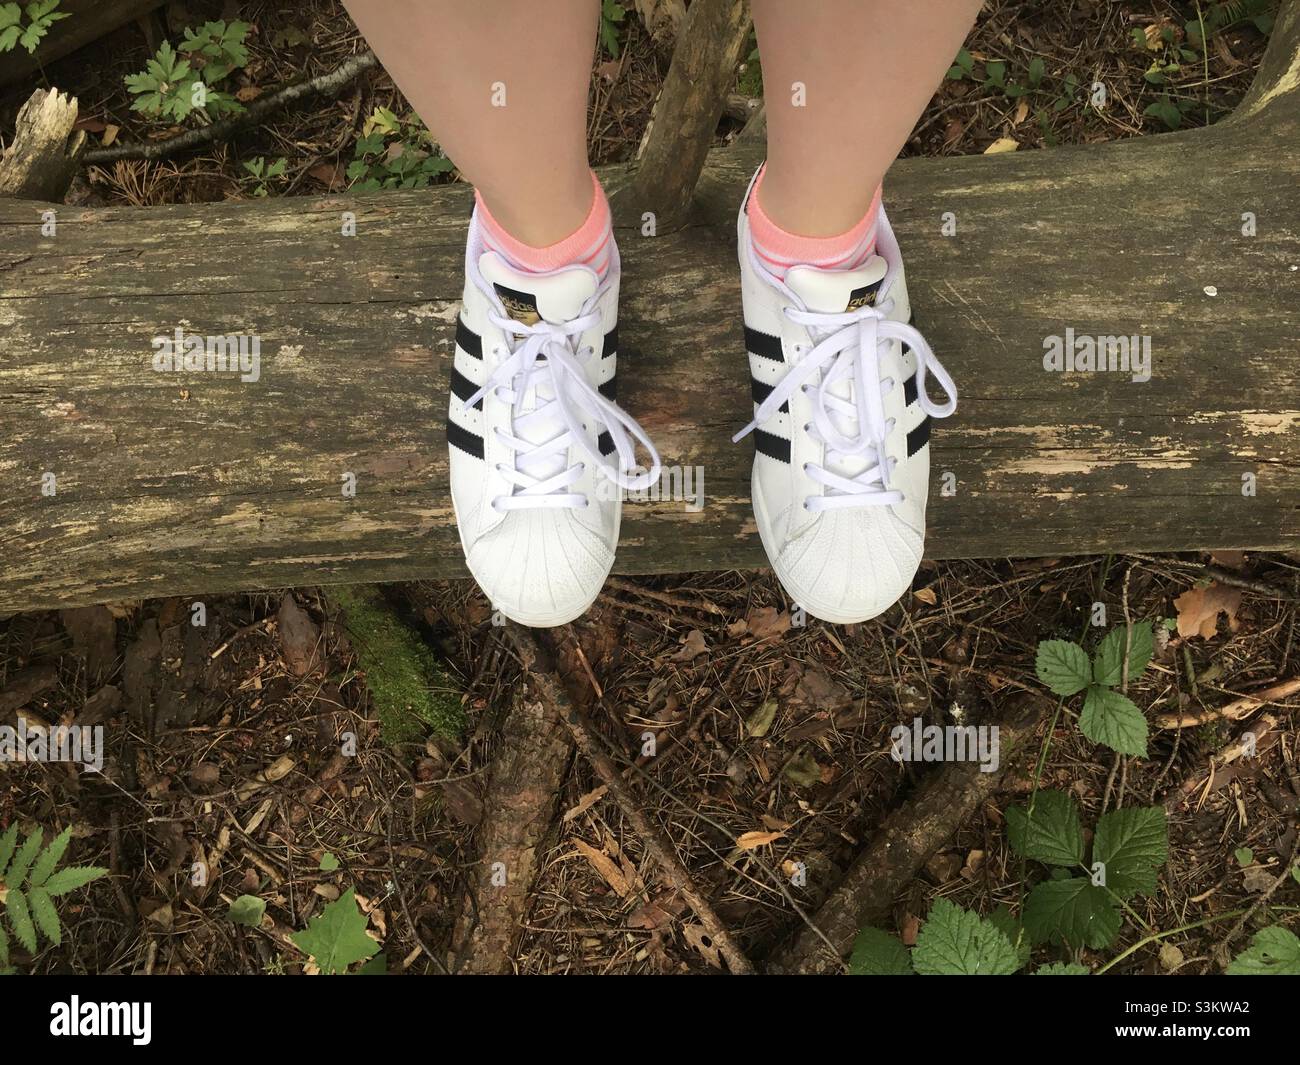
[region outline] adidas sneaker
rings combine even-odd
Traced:
[[[753,433],[756,449],[751,483],[752,503],[759,534],[775,572],[790,597],[811,615],[831,623],[857,623],[879,615],[900,598],[913,580],[922,556],[928,488],[930,419],[947,417],[956,410],[956,386],[912,322],[903,266],[896,239],[881,208],[875,255],[853,270],[827,270],[805,265],[790,267],[783,281],[766,268],[753,247],[747,220],[748,193],[738,223],[745,343],[749,355],[754,418],[734,439]],[[936,405],[925,392],[931,373],[943,387],[948,401]]]
[[[460,538],[469,569],[496,609],[520,624],[539,628],[564,624],[583,614],[599,593],[611,569],[619,533],[622,491],[649,488],[659,477],[660,459],[646,433],[616,404],[617,316],[620,260],[615,246],[604,282],[589,266],[575,265],[544,274],[515,271],[502,256],[484,247],[476,216],[469,226],[464,299],[457,324],[447,426],[451,491]],[[649,470],[637,470],[634,451],[638,441],[651,455]]]

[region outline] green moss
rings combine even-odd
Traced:
[[[418,738],[426,726],[444,737],[455,738],[463,731],[465,720],[458,690],[418,632],[404,622],[374,586],[352,585],[333,588],[330,596],[344,610],[347,631],[357,653],[359,669],[363,669],[384,740],[393,744]]]

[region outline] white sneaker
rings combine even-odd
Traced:
[[[469,224],[464,300],[457,326],[448,423],[451,492],[461,541],[469,569],[496,609],[519,624],[542,628],[563,624],[580,617],[597,597],[611,569],[619,533],[622,491],[647,488],[659,478],[660,458],[644,430],[615,403],[619,258],[613,247],[605,281],[583,264],[537,275],[514,270],[499,254],[484,249],[476,216]],[[635,443],[639,441],[652,457],[649,472],[636,472]]]
[[[738,223],[745,338],[751,369],[755,418],[734,439],[754,432],[756,449],[751,490],[756,524],[773,569],[790,597],[808,613],[827,622],[849,624],[879,616],[903,595],[914,578],[922,556],[928,488],[930,418],[950,416],[956,409],[956,385],[912,323],[902,261],[894,234],[881,208],[876,253],[858,270],[825,270],[810,266],[792,266],[783,282],[766,269],[754,250],[748,227],[748,193]],[[933,372],[949,399],[942,407],[927,397],[926,379]]]

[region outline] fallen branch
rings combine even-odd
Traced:
[[[1166,729],[1193,727],[1218,719],[1240,720],[1266,704],[1279,702],[1300,692],[1300,677],[1294,677],[1253,693],[1239,697],[1219,708],[1185,713],[1171,713],[1156,715],[1157,728]]]
[[[102,165],[122,160],[157,160],[225,138],[245,127],[254,124],[269,114],[311,95],[334,96],[358,76],[379,64],[373,51],[366,51],[346,61],[333,71],[309,80],[290,85],[258,98],[243,111],[197,129],[189,130],[176,136],[154,142],[126,144],[85,152],[81,160],[88,165]]]
[[[518,698],[504,724],[501,744],[491,764],[483,817],[476,832],[480,856],[478,865],[468,873],[467,908],[457,927],[458,956],[454,971],[467,974],[510,974],[546,840],[554,822],[560,790],[571,760],[573,744],[559,722],[559,713],[545,686],[526,664]]]
[[[562,688],[550,654],[542,647],[531,630],[511,624],[506,628],[522,660],[526,675],[568,729],[579,750],[598,775],[659,866],[669,883],[686,901],[723,957],[732,973],[752,975],[755,971],[690,875],[661,831],[640,808],[616,766],[601,747],[583,713]]]
[[[54,90],[47,92],[38,88],[19,111],[13,140],[0,158],[0,197],[55,202],[62,202],[78,166],[85,140],[85,132],[73,129],[79,115],[77,99]]]
[[[812,974],[839,972],[861,927],[886,918],[899,891],[913,879],[928,860],[997,789],[1052,703],[1038,695],[1022,695],[1011,701],[1008,721],[999,726],[999,764],[994,772],[982,773],[978,761],[950,762],[924,782],[909,801],[889,815],[865,851],[856,858],[840,884],[813,917],[812,923],[839,953],[832,955],[822,937],[806,926],[771,956],[766,967],[769,973]]]

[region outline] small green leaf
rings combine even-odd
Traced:
[[[1039,678],[1054,694],[1068,696],[1084,689],[1089,683],[1091,672],[1087,656],[1079,645],[1070,641],[1058,640],[1047,640],[1039,643],[1036,660],[1036,671]]]
[[[1036,969],[1033,975],[1092,975],[1087,967],[1077,963],[1069,963],[1055,962]]]
[[[1031,62],[1028,69],[1027,79],[1030,87],[1036,89],[1042,82],[1045,72],[1045,65],[1042,58],[1036,56]]]
[[[43,885],[55,869],[67,850],[71,838],[72,830],[70,825],[52,841],[40,855],[33,866],[29,882],[34,888]]]
[[[338,870],[340,866],[339,860],[332,852],[325,852],[320,859],[319,870],[323,872],[332,872]]]
[[[897,937],[872,927],[865,927],[859,933],[855,940],[849,963],[849,970],[851,975],[908,975],[913,973],[910,952]]]
[[[256,928],[260,926],[266,907],[266,902],[259,897],[245,894],[239,896],[232,901],[227,912],[227,917],[231,922],[245,927]]]
[[[26,897],[23,892],[15,888],[9,888],[6,900],[6,910],[10,924],[18,941],[30,952],[34,953],[37,949],[36,933]]]
[[[1093,682],[1113,687],[1121,684],[1125,645],[1128,638],[1126,626],[1122,625],[1114,629],[1103,639],[1093,660]],[[1152,657],[1154,646],[1152,627],[1150,621],[1140,621],[1133,624],[1129,660],[1129,681],[1136,679],[1146,667]]]
[[[1276,925],[1262,929],[1253,936],[1250,947],[1231,962],[1226,971],[1228,975],[1300,975],[1300,938],[1287,929]]]
[[[8,935],[1,923],[0,926],[0,974],[7,972],[10,965],[9,942]]]
[[[1088,689],[1079,723],[1080,729],[1087,738],[1122,754],[1145,757],[1147,753],[1148,724],[1141,710],[1126,697],[1113,689],[1092,684]]]
[[[36,925],[51,944],[58,946],[61,942],[61,927],[55,906],[50,896],[43,888],[33,887],[28,894],[28,901]]]
[[[108,874],[108,870],[100,867],[80,866],[61,869],[52,874],[43,885],[45,892],[51,896],[58,896],[72,891]]]
[[[1026,899],[1023,912],[1024,925],[1035,943],[1062,941],[1073,947],[1087,946],[1097,950],[1109,946],[1119,933],[1122,922],[1121,913],[1103,889],[1095,886],[1085,877],[1045,881],[1035,886]]]
[[[27,837],[15,856],[5,878],[7,885],[13,888],[22,887],[28,872],[40,848],[42,840],[42,831],[38,826]]]
[[[1014,916],[1007,904],[1002,903],[989,913],[987,919],[1004,934],[1016,952],[1019,968],[1027,965],[1030,959],[1032,947],[1029,936],[1019,919]]]
[[[1006,813],[1009,841],[1014,851],[1021,856],[1055,866],[1074,867],[1082,861],[1084,845],[1078,807],[1072,796],[1062,791],[1046,790],[1038,793],[1032,800],[1032,810],[1018,806],[1010,807]]]
[[[1234,857],[1239,867],[1244,868],[1249,866],[1253,863],[1254,857],[1252,848],[1247,847],[1239,848],[1234,851]]]
[[[1110,812],[1099,819],[1094,836],[1092,858],[1094,863],[1103,863],[1105,887],[1125,900],[1137,894],[1150,895],[1156,890],[1158,868],[1166,862],[1168,855],[1168,830],[1165,809],[1159,806],[1149,807],[1130,807]]]
[[[929,916],[918,935],[912,960],[916,972],[925,975],[1010,975],[1019,967],[1017,954],[1005,934],[989,921],[959,907],[946,899],[938,898],[932,906]]]
[[[15,821],[0,838],[0,880],[7,880],[6,871],[15,850],[18,833],[18,825]]]
[[[321,914],[309,921],[307,929],[290,937],[296,946],[315,960],[322,974],[341,974],[353,963],[370,957],[380,950],[380,945],[365,933],[369,919],[360,910],[355,898],[355,889],[349,889],[340,898],[327,905]]]

